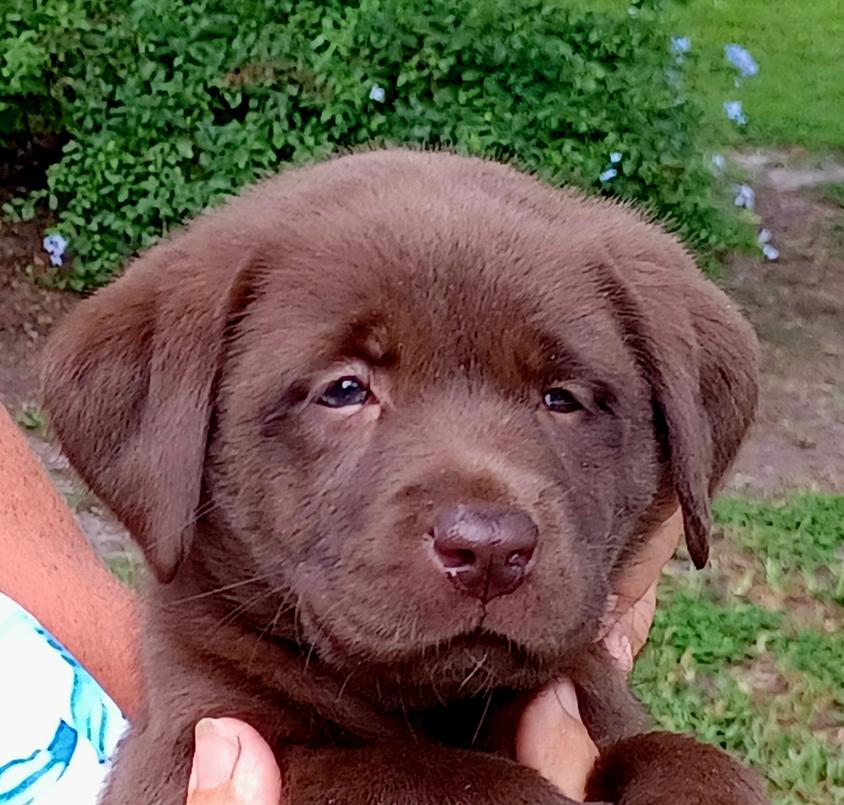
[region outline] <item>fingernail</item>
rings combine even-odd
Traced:
[[[232,734],[225,725],[214,719],[202,719],[195,726],[195,747],[193,764],[189,781],[189,791],[202,790],[212,790],[220,787],[232,779],[240,754],[240,743],[236,734]]]
[[[576,690],[573,684],[568,680],[563,680],[555,685],[554,690],[554,694],[558,702],[565,712],[571,717],[579,720],[580,716]]]

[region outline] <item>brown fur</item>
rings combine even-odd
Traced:
[[[274,744],[289,776],[292,805],[388,803],[498,805],[568,803],[551,785],[506,758],[511,742],[505,717],[527,693],[564,672],[576,678],[589,728],[605,753],[606,785],[593,780],[595,795],[625,803],[762,803],[752,778],[727,756],[691,741],[645,734],[641,711],[593,641],[614,574],[633,561],[644,534],[680,499],[690,553],[698,567],[707,561],[710,500],[750,424],[756,401],[755,341],[748,326],[672,237],[623,206],[557,191],[500,164],[439,153],[388,151],[349,156],[271,178],[144,254],[118,281],[75,310],[54,339],[45,364],[46,398],[53,423],[74,466],[133,532],[156,575],[146,595],[145,663],[148,703],[120,748],[104,805],[183,802],[194,722],[202,716],[231,715],[249,720]],[[518,508],[539,526],[534,570],[520,588],[484,604],[459,590],[431,561],[428,536],[437,515],[460,504]],[[351,371],[368,375],[381,405],[347,418],[314,403],[326,381]],[[585,409],[560,415],[543,409],[542,390],[562,383],[577,394]]]

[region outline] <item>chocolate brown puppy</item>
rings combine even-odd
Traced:
[[[185,795],[195,721],[204,716],[237,716],[255,725],[276,749],[293,805],[517,805],[560,805],[570,800],[513,759],[507,716],[523,697],[563,673],[575,678],[588,728],[603,752],[591,785],[593,799],[636,805],[748,805],[765,801],[753,776],[725,755],[687,738],[648,732],[647,720],[594,641],[613,578],[634,559],[645,534],[680,501],[690,555],[699,567],[707,561],[710,502],[752,419],[756,400],[755,342],[751,330],[675,239],[624,206],[556,190],[501,164],[446,154],[396,150],[355,154],[274,177],[200,218],[138,259],[120,279],[72,312],[46,355],[45,390],[50,417],[74,466],[135,535],[154,573],[145,594],[144,659],[148,699],[119,750],[103,805],[181,805]]]

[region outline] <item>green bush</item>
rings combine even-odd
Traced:
[[[736,243],[742,229],[715,197],[711,172],[698,138],[699,110],[681,97],[666,34],[652,1],[634,4],[634,14],[606,15],[571,9],[557,0],[172,0],[29,0],[6,18],[1,36],[18,44],[0,73],[0,101],[28,105],[67,138],[61,157],[48,171],[46,192],[13,203],[20,213],[43,197],[56,215],[56,230],[69,240],[74,261],[56,274],[56,283],[79,289],[102,285],[126,256],[151,243],[173,225],[282,164],[299,162],[367,143],[422,143],[515,161],[549,179],[622,196],[648,206],[705,255]],[[616,178],[606,184],[598,180],[616,150],[623,155]],[[384,101],[369,97],[374,86],[384,89]]]

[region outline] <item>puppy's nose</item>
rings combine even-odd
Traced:
[[[495,598],[512,592],[521,585],[533,567],[531,560],[537,546],[538,528],[528,514],[520,510],[490,511],[461,505],[439,517],[433,529],[434,561],[460,589],[485,603]]]

